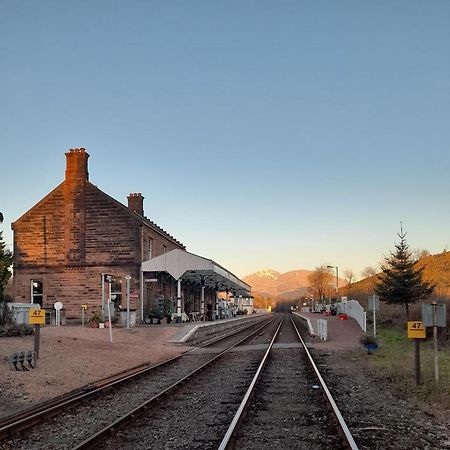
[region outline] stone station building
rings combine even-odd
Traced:
[[[129,194],[127,207],[106,194],[89,181],[88,166],[89,155],[82,147],[66,152],[66,168],[64,181],[11,225],[14,233],[13,290],[14,303],[37,303],[51,311],[56,300],[63,303],[66,322],[80,321],[82,304],[88,305],[88,315],[95,310],[101,312],[102,306],[110,297],[117,307],[126,307],[127,285],[126,277],[130,276],[129,287],[129,297],[131,308],[137,309],[142,320],[151,311],[164,303],[172,309],[181,304],[181,311],[200,311],[202,294],[206,305],[215,305],[219,289],[246,295],[251,287],[239,280],[231,279],[228,271],[217,275],[214,285],[210,283],[202,289],[201,276],[197,278],[191,275],[196,268],[188,268],[191,276],[178,280],[165,270],[159,270],[146,274],[141,267],[144,262],[176,250],[186,254],[184,245],[144,215],[143,196],[139,193]]]

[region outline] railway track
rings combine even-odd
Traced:
[[[142,365],[56,398],[38,404],[14,415],[0,419],[0,449],[33,448],[72,448],[74,444],[82,438],[85,432],[90,433],[102,423],[95,413],[96,421],[90,420],[90,407],[94,404],[97,411],[102,410],[108,412],[103,419],[107,423],[115,412],[111,413],[117,406],[117,411],[128,410],[136,394],[126,397],[126,401],[121,401],[122,391],[126,391],[129,385],[133,385],[134,391],[139,390],[137,404],[146,395],[152,395],[163,387],[170,385],[172,380],[176,380],[186,372],[204,363],[207,359],[211,359],[210,355],[193,355],[193,349],[179,356],[167,360],[155,365]],[[206,342],[199,348],[207,348],[218,344],[227,345],[231,342],[239,340],[239,336],[245,333],[249,334],[254,329],[258,331],[262,323],[266,323],[267,319],[261,322]],[[53,436],[47,444],[42,436]],[[55,437],[54,429],[59,430]]]
[[[253,449],[296,448],[318,449],[341,448],[357,450],[357,446],[301,335],[292,317],[284,326],[280,332],[274,336],[242,401],[218,448],[222,450],[234,448],[249,450]],[[295,341],[299,342],[298,346],[292,345]],[[303,364],[298,363],[303,360]]]
[[[126,390],[112,390],[107,384],[101,389],[102,395],[95,407],[85,402],[79,407],[68,406],[69,411],[59,415],[55,422],[45,423],[33,428],[26,439],[9,439],[5,448],[0,440],[1,449],[41,448],[52,449],[76,448],[135,449],[145,448],[216,449],[243,448],[247,449],[298,448],[318,449],[331,448],[358,448],[294,323],[284,318],[269,322],[238,339],[227,337],[205,347],[196,349],[188,354],[152,368],[153,375],[159,370],[151,383],[143,381],[146,377],[129,375]],[[52,433],[53,439],[41,438]],[[98,414],[103,409],[108,414]]]

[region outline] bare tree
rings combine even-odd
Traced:
[[[332,280],[332,274],[330,269],[324,264],[320,266],[316,267],[316,269],[308,276],[308,280],[310,284],[310,288],[314,291],[314,295],[317,295],[320,300],[326,297],[330,288],[330,284]]]
[[[366,266],[361,273],[362,278],[369,278],[376,275],[377,272],[375,268],[371,266]]]
[[[351,269],[345,269],[344,271],[344,275],[346,282],[346,284],[347,296],[350,297],[351,288],[356,280],[356,277],[354,271]]]
[[[416,248],[413,252],[413,257],[415,261],[417,261],[423,258],[431,255],[431,253],[426,249],[422,249]]]

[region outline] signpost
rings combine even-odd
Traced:
[[[379,298],[376,294],[372,294],[374,295],[368,297],[368,308],[369,310],[373,310],[373,327],[374,331],[373,333],[375,339],[376,335],[376,311],[379,310]]]
[[[446,305],[442,304],[438,305],[435,300],[430,304],[422,304],[422,316],[425,326],[433,327],[433,336],[434,358],[434,362],[435,380],[436,384],[439,384],[439,366],[438,353],[437,330],[438,327],[446,327]]]
[[[426,338],[426,331],[423,322],[419,321],[407,321],[408,328],[408,332],[407,337],[410,339],[414,339],[415,345],[415,371],[416,385],[421,384],[420,361],[420,340]]]
[[[56,318],[55,316],[56,325],[59,326],[60,326],[61,316],[60,312],[63,307],[63,304],[60,302],[58,301],[54,303],[54,308],[56,312]]]
[[[111,313],[111,304],[112,302],[110,297],[109,295],[108,302],[108,313],[109,331],[110,343],[112,343],[113,342],[112,333]]]
[[[82,327],[84,327],[85,319],[85,312],[88,308],[88,305],[87,304],[83,304],[81,305],[82,311]]]
[[[34,330],[35,334],[34,339],[34,349],[36,360],[39,359],[40,335],[40,326],[45,324],[45,310],[41,309],[30,308],[29,313],[29,324],[34,326]]]

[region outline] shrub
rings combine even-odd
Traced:
[[[0,327],[0,337],[14,337],[29,336],[34,334],[34,331],[32,327],[28,325],[22,324],[23,325],[11,324],[7,324],[2,327]]]

